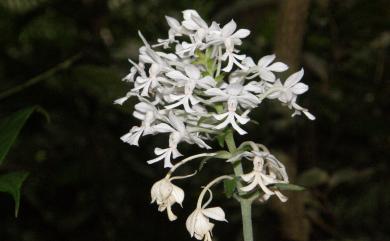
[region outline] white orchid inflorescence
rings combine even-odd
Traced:
[[[265,99],[278,100],[284,105],[293,110],[292,116],[302,114],[312,120],[316,118],[307,110],[296,103],[297,97],[308,90],[308,86],[300,82],[304,73],[303,69],[291,75],[283,83],[276,75],[288,69],[286,64],[274,61],[275,55],[263,56],[256,65],[252,58],[240,53],[238,48],[250,33],[248,29],[239,29],[233,20],[221,27],[218,23],[207,24],[195,10],[184,10],[182,22],[170,17],[165,17],[170,27],[167,39],[159,39],[155,45],[150,45],[139,31],[139,34],[144,44],[139,50],[139,63],[129,60],[132,65],[130,72],[123,80],[132,83],[133,88],[123,97],[114,102],[122,105],[130,96],[138,99],[133,115],[142,122],[139,126],[132,127],[128,133],[121,137],[122,141],[137,146],[141,136],[166,133],[168,138],[168,147],[155,147],[154,152],[157,156],[148,161],[149,165],[163,160],[165,168],[171,168],[166,177],[153,185],[151,192],[152,202],[157,202],[160,211],[167,210],[169,219],[174,221],[177,217],[172,213],[171,206],[175,203],[181,204],[184,198],[184,191],[171,183],[171,175],[178,167],[191,160],[202,157],[213,156],[235,162],[241,159],[253,161],[253,170],[246,174],[235,175],[240,187],[238,191],[240,195],[247,193],[259,193],[260,200],[264,201],[274,194],[283,202],[288,199],[280,193],[275,184],[288,183],[288,178],[284,166],[266,148],[250,142],[234,150],[200,154],[187,158],[173,165],[173,160],[182,156],[178,148],[181,143],[194,144],[203,149],[211,149],[209,142],[225,136],[228,131],[235,131],[242,135],[247,134],[244,125],[250,121],[250,112],[260,105]],[[198,239],[211,240],[211,230],[214,225],[209,222],[209,218],[221,221],[226,219],[224,213],[220,208],[205,209],[205,205],[197,207],[187,220],[187,228],[192,236]]]

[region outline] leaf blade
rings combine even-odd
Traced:
[[[5,157],[11,148],[13,144],[16,140],[22,128],[29,117],[34,111],[38,107],[30,107],[16,112],[0,121],[0,166],[4,161]]]
[[[0,192],[4,192],[9,194],[13,197],[15,204],[15,217],[19,216],[18,215],[20,203],[20,193],[23,182],[25,181],[29,174],[28,172],[23,171],[19,171],[17,172],[13,172],[1,175],[0,176]]]

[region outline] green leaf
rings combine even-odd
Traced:
[[[285,183],[279,183],[272,185],[280,190],[297,191],[301,191],[305,190],[305,187],[304,187],[297,185]]]
[[[225,133],[221,133],[217,135],[216,138],[218,143],[221,148],[224,148],[225,144]]]
[[[9,151],[11,147],[15,141],[20,131],[29,117],[38,107],[31,107],[19,111],[1,120],[0,121],[0,166],[3,162],[5,157]]]
[[[330,178],[327,172],[326,171],[319,168],[312,168],[302,173],[298,179],[298,184],[303,185],[307,187],[314,187],[322,185],[328,183]]]
[[[13,197],[15,204],[15,217],[19,216],[18,215],[19,208],[20,202],[20,193],[21,187],[24,181],[25,181],[29,174],[28,172],[11,172],[13,173],[9,173],[1,175],[0,176],[0,192],[4,192],[9,194]]]
[[[230,180],[225,180],[223,181],[224,187],[224,192],[227,198],[231,198],[233,195],[236,189],[236,185],[237,183],[235,178]]]

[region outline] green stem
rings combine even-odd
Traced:
[[[251,209],[252,201],[249,199],[245,198],[241,195],[240,196],[240,204],[242,217],[243,231],[244,241],[253,241],[253,231],[252,224]],[[233,132],[230,128],[227,133],[225,137],[225,141],[227,145],[229,152],[233,153],[237,150],[236,145],[234,139]],[[243,170],[242,165],[240,160],[233,162],[233,167],[236,178],[237,177],[241,176],[243,174]],[[241,181],[240,183],[239,178],[237,178],[237,187],[239,191],[239,195],[243,193],[240,190],[242,186]]]
[[[72,65],[74,61],[78,60],[81,56],[81,54],[77,54],[62,62],[50,69],[27,81],[26,82],[16,86],[1,93],[0,94],[0,100],[4,99],[12,95],[24,90],[29,87],[38,83],[50,77],[59,71],[67,68]]]

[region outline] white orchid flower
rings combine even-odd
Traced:
[[[130,68],[130,73],[123,78],[122,77],[122,81],[129,82],[134,82],[134,78],[137,73],[137,68],[133,66],[133,67]]]
[[[164,159],[164,167],[167,168],[173,167],[172,166],[171,160],[183,155],[177,150],[177,146],[181,140],[181,136],[179,132],[172,132],[169,137],[169,147],[164,149],[156,147],[154,151],[154,152],[157,156],[157,157],[146,162],[149,164],[152,164]]]
[[[210,222],[210,218],[219,221],[226,221],[224,211],[219,207],[205,208],[201,207],[193,211],[186,221],[186,227],[191,236],[199,240],[212,241],[212,231],[214,224]]]
[[[169,16],[165,16],[167,22],[170,28],[168,32],[168,39],[158,39],[158,44],[153,45],[153,47],[163,46],[165,49],[169,47],[169,44],[176,42],[175,37],[182,36],[185,31],[185,30],[179,22],[179,21],[174,18]]]
[[[164,159],[164,167],[172,167],[171,158],[175,159],[176,158],[182,155],[177,149],[178,144],[182,141],[184,141],[190,144],[196,144],[202,148],[210,149],[211,147],[204,142],[196,133],[191,133],[187,128],[182,120],[178,117],[171,111],[168,118],[169,124],[163,123],[158,124],[151,127],[151,133],[171,133],[169,137],[169,147],[164,149],[159,148],[155,148],[154,153],[159,156],[149,161],[148,160],[147,164],[152,164]]]
[[[210,189],[211,186],[225,179],[233,179],[229,176],[222,176],[215,179],[205,186],[198,198],[196,209],[190,214],[186,221],[186,227],[191,236],[199,240],[212,241],[211,236],[212,238],[212,231],[214,224],[210,222],[210,219],[227,222],[224,211],[219,207],[206,208],[212,199],[212,192]],[[202,205],[204,194],[208,191],[210,195],[209,199],[206,203]]]
[[[262,79],[269,82],[275,82],[276,78],[274,73],[272,72],[283,72],[287,70],[288,66],[285,64],[281,62],[276,62],[272,64],[271,64],[275,58],[276,57],[273,53],[273,55],[268,55],[263,57],[259,60],[257,66],[253,68],[255,69],[255,74],[247,78],[251,79],[257,76],[258,76]]]
[[[284,83],[285,84],[281,84],[280,80],[276,81],[273,87],[276,88],[280,88],[281,90],[276,92],[268,97],[269,98],[276,98],[283,103],[288,103],[292,101],[295,101],[295,97],[304,93],[308,90],[308,86],[305,84],[300,82],[304,74],[304,70],[302,68],[301,70],[289,76]]]
[[[200,16],[196,10],[189,9],[191,10],[184,10],[183,13],[182,11],[184,20],[182,21],[182,25],[189,30],[193,31],[197,31],[201,29],[206,30],[208,29],[208,25],[207,24]]]
[[[171,94],[170,99],[178,102],[168,105],[164,107],[168,109],[172,109],[177,107],[183,105],[187,112],[193,112],[191,105],[193,106],[199,103],[198,99],[194,97],[193,92],[195,88],[201,88],[206,89],[215,86],[215,81],[211,76],[207,76],[202,78],[201,73],[199,69],[193,65],[187,65],[184,69],[186,75],[179,71],[172,71],[167,73],[166,76],[172,79],[177,81],[178,86],[184,86],[184,93],[176,94]]]
[[[230,72],[235,64],[242,69],[246,70],[246,67],[239,62],[245,59],[246,55],[240,55],[235,53],[235,45],[241,45],[242,43],[241,39],[247,37],[250,33],[250,31],[246,29],[240,29],[235,32],[237,26],[234,20],[232,20],[221,29],[220,36],[216,40],[224,43],[225,52],[220,58],[224,61],[228,58],[228,64],[222,70],[226,72]]]
[[[241,124],[246,124],[250,119],[246,117],[246,113],[239,115],[236,113],[237,105],[237,100],[233,98],[232,98],[228,100],[228,112],[227,112],[220,114],[213,114],[214,118],[220,121],[224,119],[226,119],[213,128],[218,129],[223,129],[230,124],[240,135],[243,135],[247,133],[247,132],[240,127],[237,123],[236,120]]]
[[[141,96],[149,96],[149,92],[157,87],[160,83],[161,82],[166,81],[166,78],[160,75],[159,77],[160,72],[161,74],[161,69],[159,65],[157,64],[152,64],[149,70],[149,75],[148,77],[144,77],[138,76],[134,84],[135,88],[132,91],[137,92],[142,89],[141,94]]]
[[[256,189],[258,185],[265,194],[260,198],[261,202],[266,200],[273,195],[275,195],[283,202],[287,201],[287,197],[281,194],[279,190],[271,190],[266,186],[278,183],[288,183],[288,178],[285,169],[284,165],[280,162],[271,154],[266,152],[253,151],[244,153],[243,156],[253,158],[253,171],[249,173],[245,174],[244,173],[241,177],[245,183],[250,183],[240,189],[245,192],[250,192]]]
[[[151,189],[151,203],[157,202],[156,203],[158,206],[158,211],[162,212],[167,210],[168,220],[173,221],[177,219],[177,217],[172,211],[172,206],[177,202],[181,207],[185,195],[183,190],[177,186],[171,183],[172,178],[168,178],[166,177],[159,181],[154,184]]]
[[[142,102],[135,105],[135,110],[132,115],[143,122],[139,127],[135,126],[131,128],[129,132],[121,137],[121,140],[129,144],[138,146],[138,142],[140,137],[145,135],[152,134],[154,128],[152,125],[154,121],[158,118],[164,119],[164,116],[160,114],[158,110],[154,106],[154,105],[141,97],[140,98]]]
[[[294,102],[293,100],[289,106],[290,109],[294,108],[294,113],[292,115],[293,118],[296,115],[300,115],[302,112],[308,119],[313,120],[317,119],[316,118],[315,116],[308,111],[308,109],[302,107],[295,102],[295,99]]]
[[[258,98],[254,95],[249,92],[247,88],[240,83],[232,83],[219,88],[212,88],[205,91],[205,95],[206,94],[213,97],[208,100],[209,101],[213,103],[218,102],[224,102],[229,100],[230,99],[236,99],[237,103],[242,106],[245,107],[253,108],[257,106],[260,102]]]
[[[308,90],[308,86],[300,81],[302,79],[304,72],[303,68],[301,70],[289,76],[283,84],[278,79],[272,88],[281,89],[268,96],[269,99],[274,99],[276,98],[284,104],[288,105],[289,109],[294,109],[292,116],[299,115],[302,113],[310,120],[315,120],[315,116],[310,113],[307,109],[300,106],[296,102],[298,96],[304,93]]]

